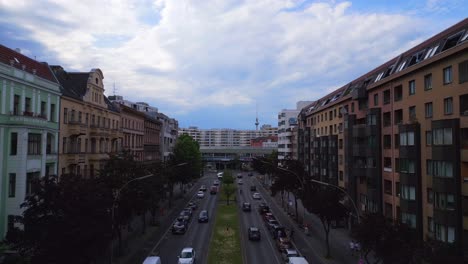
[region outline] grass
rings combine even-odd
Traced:
[[[215,223],[212,238],[210,244],[208,258],[208,264],[242,264],[242,256],[240,240],[240,226],[237,206],[235,202],[229,204],[229,206],[222,202],[218,203]],[[225,199],[223,192],[220,189],[220,196]]]

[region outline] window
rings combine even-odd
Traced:
[[[427,188],[427,203],[432,204],[434,200],[434,196],[432,188]]]
[[[442,193],[436,192],[434,194],[434,207],[438,209],[447,210],[453,210],[455,209],[455,205],[454,196],[453,194]]]
[[[451,97],[447,98],[445,98],[444,101],[444,113],[445,115],[449,115],[453,113],[453,98]]]
[[[78,113],[78,123],[80,123],[81,125],[82,121],[82,113],[80,110]]]
[[[400,215],[402,215],[402,222],[405,223],[412,228],[416,228],[416,215],[414,214],[406,213],[404,212]]]
[[[432,132],[433,145],[451,145],[452,143],[452,128],[439,128],[437,129],[433,129]]]
[[[452,162],[448,161],[432,160],[430,163],[433,165],[429,167],[426,169],[431,170],[433,176],[445,178],[452,178],[453,176],[453,166]]]
[[[401,132],[400,135],[400,146],[414,146],[415,141],[414,140],[414,133],[413,131],[409,131],[407,132]]]
[[[377,121],[376,123],[376,115],[371,114],[367,116],[367,125],[376,125]]]
[[[426,144],[427,146],[431,145],[432,141],[432,131],[426,131]]]
[[[409,106],[409,120],[415,120],[416,118],[416,108],[415,106],[411,106],[410,108]]]
[[[394,141],[395,143],[394,148],[399,148],[400,144],[400,138],[399,134],[395,134],[394,137]]]
[[[452,67],[450,66],[443,69],[443,84],[450,84],[452,81]]]
[[[425,117],[427,118],[431,118],[433,114],[433,106],[432,102],[428,102],[430,103],[426,103],[425,106]]]
[[[384,105],[387,104],[391,103],[390,102],[390,90],[385,90],[383,93],[383,101]]]
[[[393,171],[392,170],[392,159],[389,157],[384,157],[384,171],[389,172]]]
[[[401,158],[399,160],[399,171],[403,173],[415,173],[415,164],[414,160],[411,159]]]
[[[401,197],[402,199],[414,201],[416,196],[415,193],[415,188],[414,186],[406,185],[401,185]]]
[[[55,106],[56,108],[55,104],[51,104],[50,107],[50,115],[49,117],[50,121],[55,122],[56,120],[55,116],[56,112],[55,114],[56,111]]]
[[[37,134],[29,133],[28,136],[28,155],[40,155],[41,153],[41,134]]]
[[[41,102],[41,113],[40,111],[41,117],[45,118],[47,117],[46,108],[46,102],[42,101]]]
[[[14,173],[9,173],[9,184],[8,195],[11,199],[11,197],[15,197],[16,189],[16,174]]]
[[[354,113],[354,102],[352,102],[351,105],[351,112]]]
[[[401,123],[402,123],[403,117],[403,113],[402,109],[398,109],[400,110],[395,110],[394,113],[394,119],[395,125],[397,125]]]
[[[427,224],[428,228],[428,232],[433,233],[434,231],[434,222],[432,217],[427,217],[427,222],[428,220]]]
[[[343,171],[339,171],[339,180],[342,181],[343,181]]]
[[[16,132],[12,132],[14,133],[11,133],[10,142],[10,155],[14,156],[17,155],[17,150],[18,138],[18,134]]]
[[[432,74],[428,74],[424,76],[424,89],[425,91],[433,89],[432,88]]]
[[[410,80],[408,84],[409,86],[409,95],[414,95],[416,91],[415,80],[411,80],[411,82]]]
[[[339,139],[339,149],[343,149],[343,139]]]
[[[384,135],[383,139],[384,149],[390,149],[391,147],[391,135]]]
[[[30,115],[32,114],[31,107],[31,98],[27,97],[25,99],[25,115]]]
[[[428,159],[427,161],[426,159],[426,174],[429,175],[433,175],[433,164],[432,160]]]
[[[64,108],[63,115],[63,123],[66,123],[64,124],[68,123],[68,109],[66,108]]]
[[[391,114],[390,112],[386,112],[384,113],[383,114],[383,126],[386,127],[391,126]]]
[[[460,63],[459,64],[459,82],[460,84],[466,82],[468,82],[468,60],[467,60]],[[468,32],[467,34],[464,36],[468,36]]]
[[[396,182],[395,185],[395,195],[399,197],[401,196],[401,193],[400,182]]]
[[[378,106],[378,105],[379,101],[378,103],[379,96],[378,98],[378,93],[374,94],[374,106]]]
[[[394,101],[396,102],[402,100],[402,94],[403,94],[402,90],[402,86],[401,85],[394,87]]]
[[[14,97],[13,114],[15,115],[19,115],[20,113],[20,96],[15,94]]]
[[[389,180],[384,180],[384,190],[386,194],[392,195],[392,182]]]
[[[66,149],[67,139],[66,137],[63,137],[62,148],[62,153],[66,154],[64,153],[66,153]]]
[[[26,182],[26,196],[29,196],[35,192],[35,190],[34,181],[39,178],[39,172],[33,172],[31,173],[27,173]]]

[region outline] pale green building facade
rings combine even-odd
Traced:
[[[47,64],[38,62],[4,46],[0,45],[0,171],[1,175],[0,186],[0,240],[5,237],[9,229],[15,226],[21,227],[15,220],[15,216],[21,215],[23,211],[20,206],[24,201],[26,196],[33,191],[32,179],[49,175],[57,175],[58,165],[58,151],[60,95],[59,85]]]

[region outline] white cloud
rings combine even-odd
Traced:
[[[419,27],[421,21],[410,16],[390,14],[366,13],[362,14],[349,11],[352,2],[329,2],[313,3],[302,10],[285,11],[303,2],[274,0],[257,1],[219,0],[207,1],[137,0],[77,1],[56,0],[52,1],[23,1],[13,5],[11,1],[0,1],[0,7],[8,16],[0,17],[0,23],[11,23],[29,31],[31,39],[41,44],[56,55],[57,61],[67,69],[86,71],[98,67],[104,71],[106,88],[110,94],[113,81],[117,83],[118,92],[130,100],[145,100],[160,104],[183,113],[208,105],[220,106],[247,105],[260,100],[280,102],[286,90],[290,94],[288,104],[279,108],[291,108],[290,100],[313,100],[326,92],[328,87],[337,87],[380,64],[402,49],[409,48],[410,41],[420,38],[420,33],[426,30]],[[277,112],[272,103],[270,111]]]

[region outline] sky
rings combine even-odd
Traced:
[[[99,67],[104,73],[105,95],[123,95],[125,100],[147,102],[169,116],[178,119],[180,127],[254,129],[257,112],[260,124],[277,125],[277,114],[283,109],[295,109],[297,101],[313,101],[346,84],[441,31],[466,18],[468,11],[468,0],[379,0],[357,1],[264,0],[79,0],[0,0],[0,43],[10,48],[20,48],[24,55],[55,65],[62,65],[65,70],[86,72]]]

